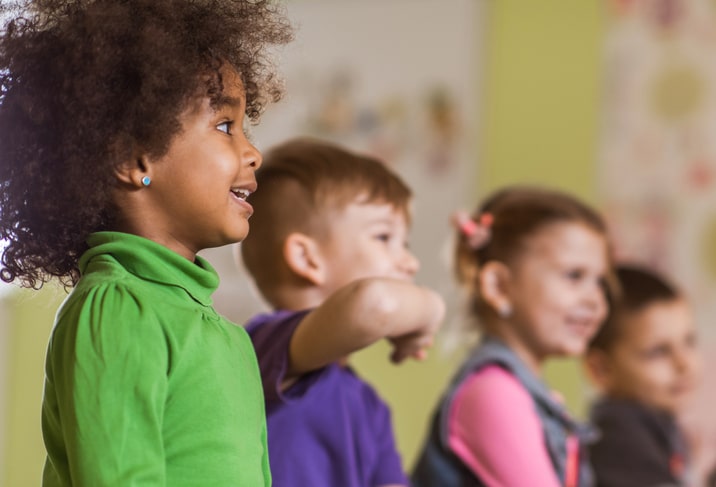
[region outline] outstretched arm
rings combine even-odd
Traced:
[[[431,345],[433,337],[444,317],[445,307],[443,299],[434,291],[402,280],[383,278],[369,278],[353,282],[339,289],[321,305],[307,315],[298,326],[290,343],[289,366],[285,379],[290,379],[338,360],[383,338],[391,339],[395,348],[392,358],[395,362],[411,356],[422,358],[425,349]]]

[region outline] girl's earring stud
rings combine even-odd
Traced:
[[[141,180],[141,182],[143,186],[148,187],[151,183],[151,178],[148,176],[144,176]]]
[[[498,313],[501,318],[509,318],[512,313],[512,306],[508,303],[504,303],[498,308]]]

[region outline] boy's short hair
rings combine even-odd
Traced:
[[[681,295],[673,285],[660,275],[649,269],[635,265],[624,264],[617,266],[615,273],[620,287],[620,291],[610,304],[610,312],[602,327],[589,344],[589,349],[598,349],[604,351],[609,351],[617,341],[623,328],[625,315],[639,312],[651,305],[658,302],[667,302],[679,299]]]
[[[409,206],[412,194],[407,185],[381,161],[376,158],[346,150],[331,143],[311,138],[296,138],[277,146],[265,153],[262,166],[256,174],[259,189],[247,199],[253,205],[255,212],[251,218],[249,236],[240,244],[244,263],[262,293],[266,296],[265,290],[281,281],[280,269],[283,258],[282,249],[285,238],[293,232],[299,232],[319,239],[327,237],[330,226],[329,215],[338,213],[351,203],[386,203],[403,212],[409,218]]]

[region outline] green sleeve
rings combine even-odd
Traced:
[[[272,483],[272,478],[270,469],[269,456],[267,437],[267,427],[264,420],[264,424],[262,430],[262,439],[261,437],[264,453],[262,459],[262,468],[265,487],[270,487]]]
[[[164,405],[167,398],[169,355],[167,340],[150,307],[131,291],[119,285],[108,285],[90,291],[86,297],[70,304],[59,317],[49,352],[61,433],[64,438],[68,465],[74,486],[100,487],[105,486],[165,486],[165,459],[162,435]]]

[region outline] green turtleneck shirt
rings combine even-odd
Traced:
[[[260,377],[254,350],[244,329],[229,322],[213,310],[211,295],[218,285],[218,275],[201,256],[194,263],[158,243],[133,235],[114,232],[99,232],[88,237],[89,249],[79,261],[81,280],[59,309],[47,352],[45,386],[42,413],[43,433],[48,455],[43,476],[43,486],[119,487],[124,486],[216,487],[231,486],[261,487],[271,485],[267,454],[265,412]]]

